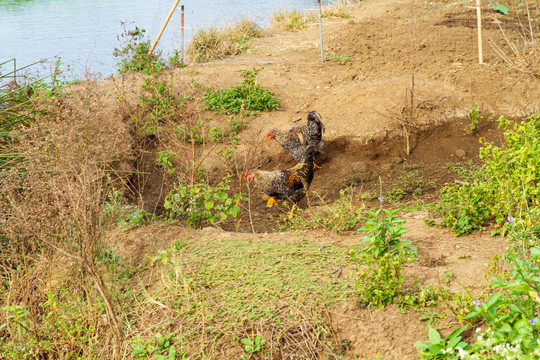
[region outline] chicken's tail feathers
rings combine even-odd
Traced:
[[[322,118],[322,116],[317,111],[313,110],[308,113],[308,122],[311,121],[315,122],[322,130],[323,134],[325,131],[325,127],[321,120]]]

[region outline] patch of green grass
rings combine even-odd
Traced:
[[[343,54],[344,55],[329,55],[325,57],[325,60],[337,62],[342,63],[346,63],[350,61],[351,61],[351,57],[347,55]]]
[[[179,240],[168,251],[164,251],[152,261],[157,271],[147,282],[154,284],[145,296],[148,300],[138,311],[152,311],[167,308],[170,322],[183,325],[179,335],[191,345],[191,351],[198,351],[201,357],[210,356],[217,343],[229,342],[243,349],[247,345],[255,345],[248,350],[264,351],[263,341],[256,342],[256,333],[250,330],[258,324],[265,324],[265,328],[274,327],[273,331],[261,334],[267,343],[288,342],[287,331],[293,331],[307,321],[314,330],[327,327],[323,317],[323,309],[346,299],[353,289],[349,280],[336,278],[335,272],[348,263],[348,249],[338,246],[317,244],[304,239],[280,242],[250,239],[215,238],[211,241]],[[320,333],[321,339],[330,340],[329,336]],[[315,343],[320,340],[312,338]]]

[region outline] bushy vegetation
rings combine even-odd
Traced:
[[[353,265],[357,269],[356,286],[361,297],[361,306],[378,306],[382,308],[390,304],[400,295],[403,282],[402,270],[405,258],[405,247],[410,245],[411,241],[400,241],[401,235],[409,231],[401,225],[405,222],[394,215],[400,210],[379,209],[375,211],[368,211],[368,218],[363,228],[357,231],[367,234],[362,240],[370,244],[358,254],[352,249],[350,253]]]
[[[441,210],[444,216],[443,224],[453,230],[456,235],[463,235],[477,229],[481,229],[490,218],[499,224],[504,223],[508,217],[516,217],[529,223],[535,223],[537,219],[537,214],[539,190],[537,185],[540,181],[540,116],[532,115],[521,124],[501,117],[499,121],[499,126],[504,128],[505,145],[501,147],[491,143],[485,144],[479,155],[484,161],[480,168],[473,172],[468,172],[469,177],[464,185],[453,184],[446,187],[442,190],[442,197]]]
[[[452,332],[445,339],[434,329],[429,329],[429,342],[420,341],[416,345],[424,359],[535,359],[540,357],[539,327],[540,313],[540,264],[538,206],[537,183],[540,179],[537,171],[540,148],[538,138],[540,128],[539,115],[532,115],[520,124],[500,117],[499,125],[504,128],[504,147],[486,143],[479,153],[484,160],[480,168],[462,172],[467,178],[462,185],[452,184],[442,190],[442,212],[444,216],[442,224],[451,228],[456,235],[463,235],[475,230],[483,229],[488,221],[496,222],[500,228],[492,234],[506,234],[509,244],[505,261],[513,266],[511,271],[505,271],[503,266],[492,267],[490,289],[476,298],[468,296],[469,305],[462,304],[469,311],[456,313],[460,319],[469,324]],[[469,343],[462,341],[461,333],[468,327],[475,327],[478,337]]]
[[[115,48],[113,55],[121,61],[117,64],[119,73],[131,73],[142,72],[148,74],[163,70],[166,64],[156,55],[154,53],[148,54],[151,47],[151,41],[144,36],[146,30],[135,27],[135,29],[131,30],[124,29],[124,33],[121,34],[119,40],[121,37],[125,43],[119,48]]]
[[[263,68],[254,68],[250,70],[244,70],[241,75],[244,79],[240,85],[233,86],[227,89],[222,89],[215,91],[211,89],[206,91],[203,95],[207,109],[215,111],[219,113],[224,112],[229,112],[235,114],[245,111],[269,111],[279,108],[279,103],[274,97],[275,94],[263,88],[262,85],[257,83],[257,75]]]
[[[229,215],[236,218],[240,211],[240,205],[242,201],[247,201],[248,199],[245,194],[236,194],[229,196],[230,191],[229,178],[225,178],[218,186],[211,186],[203,181],[193,185],[180,185],[172,190],[166,197],[164,205],[165,209],[169,210],[171,217],[187,221],[187,225],[191,227],[201,227],[208,224],[212,224],[225,221]]]

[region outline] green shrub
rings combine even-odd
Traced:
[[[146,30],[135,27],[135,29],[131,30],[124,29],[124,33],[120,35],[125,42],[122,48],[114,48],[113,55],[121,61],[117,63],[119,74],[142,72],[147,74],[151,74],[163,70],[166,64],[153,53],[148,55],[151,45],[150,40],[146,39],[144,34]]]
[[[466,354],[466,350],[471,347],[465,342],[461,341],[462,337],[461,334],[468,327],[466,326],[453,330],[447,337],[442,338],[437,330],[433,328],[429,327],[428,335],[430,342],[419,341],[414,344],[420,351],[420,358],[429,360],[434,359],[442,359],[446,358],[451,359],[463,358],[456,355],[461,354]]]
[[[492,143],[486,143],[480,151],[480,157],[485,160],[478,172],[474,172],[474,176],[469,182],[462,186],[452,184],[442,189],[441,212],[444,218],[442,224],[452,229],[457,236],[467,234],[475,229],[482,229],[486,220],[493,218],[499,224],[512,214],[529,213],[531,209],[539,206],[540,182],[540,115],[532,115],[522,123],[516,123],[501,117],[499,121],[499,127],[504,127],[504,134],[505,142],[504,146],[497,146]]]
[[[166,122],[175,120],[177,114],[184,106],[182,100],[174,95],[172,83],[167,83],[158,77],[154,76],[150,76],[145,78],[144,84],[142,86],[142,93],[139,98],[140,104],[150,115],[150,119],[140,122],[136,126],[141,134],[146,136],[157,135],[161,130],[161,125]]]
[[[487,359],[536,359],[540,358],[540,289],[540,249],[532,248],[529,255],[525,260],[513,255],[510,259],[514,266],[509,277],[503,276],[493,276],[491,288],[495,290],[485,302],[478,299],[472,300],[473,311],[468,314],[465,318],[480,324],[485,324],[485,330],[479,327],[475,330],[479,335],[474,343],[470,344],[463,343],[456,339],[450,340],[457,335],[452,333],[443,341],[430,330],[430,343],[418,342],[414,345],[421,350],[421,357],[428,359],[458,359]]]
[[[402,273],[404,260],[403,256],[389,253],[376,257],[369,253],[362,253],[357,255],[355,251],[351,251],[350,255],[358,271],[355,281],[355,285],[361,297],[359,302],[362,307],[367,307],[376,306],[383,308],[392,303],[394,299],[400,295],[403,282],[403,277]],[[363,269],[360,273],[361,266]]]
[[[229,112],[235,114],[245,110],[258,111],[270,111],[278,108],[279,103],[274,97],[275,94],[263,88],[262,85],[256,83],[257,73],[264,68],[258,69],[254,68],[251,70],[244,70],[241,75],[244,79],[243,83],[227,89],[221,89],[217,91],[209,90],[204,93],[203,97],[206,103],[206,108],[220,113],[225,112]]]
[[[369,218],[366,222],[365,227],[358,230],[367,234],[362,240],[371,243],[358,256],[355,250],[350,250],[353,265],[357,268],[356,287],[361,297],[361,306],[378,306],[382,308],[390,304],[400,295],[404,277],[401,273],[405,260],[405,246],[409,245],[411,241],[400,241],[401,235],[409,230],[402,227],[404,221],[395,216],[399,209],[392,210],[380,209],[376,211],[368,211]],[[385,215],[380,215],[383,210]]]
[[[359,232],[365,232],[366,234],[362,241],[371,243],[364,251],[371,254],[375,257],[381,256],[387,253],[394,254],[401,254],[405,252],[405,247],[411,244],[411,241],[400,241],[401,235],[409,231],[408,229],[402,227],[402,224],[406,222],[395,215],[400,209],[389,210],[385,209],[379,209],[375,211],[367,211],[369,217],[364,227],[357,230]]]
[[[229,177],[225,177],[219,185],[215,186],[211,186],[207,182],[203,182],[192,185],[180,185],[169,192],[165,199],[164,208],[169,210],[171,218],[175,218],[187,221],[187,225],[191,227],[201,227],[209,223],[221,222],[226,220],[230,215],[236,218],[240,211],[240,202],[249,200],[246,195],[242,193],[229,196],[228,192],[230,192]]]

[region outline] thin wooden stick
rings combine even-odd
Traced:
[[[319,16],[319,20],[320,38],[320,47],[321,59],[321,63],[324,63],[324,59],[323,42],[322,22],[322,13],[321,0],[318,0]]]
[[[483,64],[483,58],[482,37],[482,28],[481,7],[481,0],[476,0],[477,19],[478,35],[478,50],[479,64]]]
[[[147,55],[149,56],[153,51],[159,40],[162,34],[177,6],[180,0],[176,0],[167,17],[158,34],[152,46]]]
[[[182,65],[184,62],[184,5],[181,5],[181,57]]]

